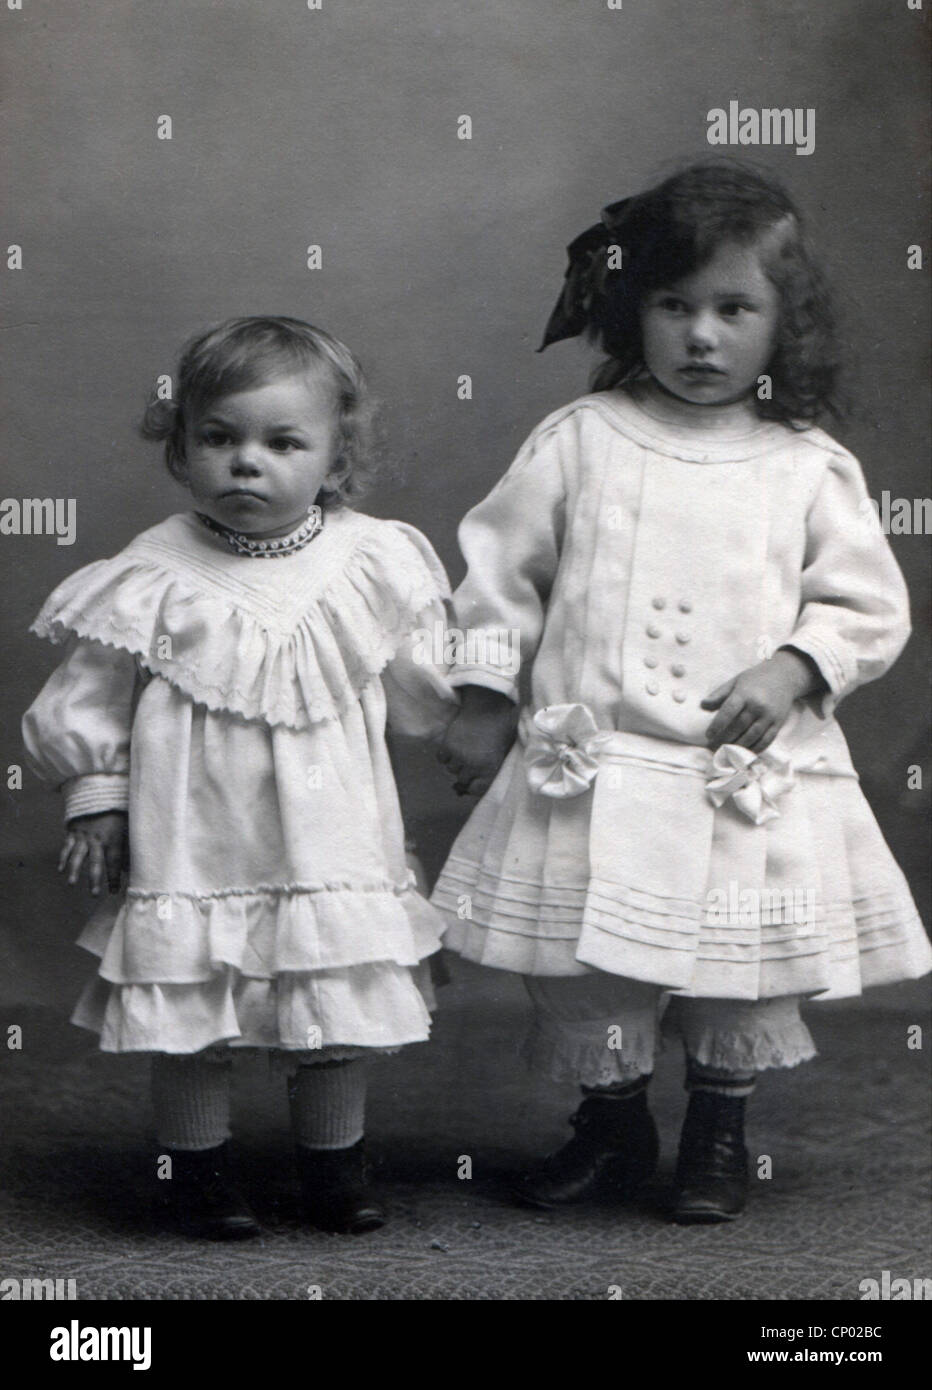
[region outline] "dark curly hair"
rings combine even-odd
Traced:
[[[611,236],[623,249],[621,269],[609,269],[607,256],[594,258],[587,313],[587,332],[609,357],[593,373],[593,390],[609,390],[634,379],[644,370],[639,309],[648,293],[669,286],[707,264],[723,242],[759,248],[762,267],[779,293],[779,311],[773,355],[767,369],[772,382],[772,399],[753,397],[759,416],[790,424],[810,422],[825,411],[837,417],[844,413],[838,388],[839,364],[835,314],[827,282],[811,250],[798,210],[782,186],[737,162],[714,161],[692,165],[618,207],[617,220],[610,225]]]
[[[372,485],[381,464],[376,407],[360,365],[353,353],[335,337],[304,321],[286,317],[262,316],[233,318],[191,341],[183,350],[171,400],[152,399],[147,407],[139,428],[145,438],[164,442],[166,466],[175,478],[184,482],[186,465],[185,444],[186,427],[190,420],[221,396],[262,386],[274,377],[323,368],[332,380],[339,414],[340,442],[334,471],[335,485],[322,492],[317,501],[326,508],[353,502]]]

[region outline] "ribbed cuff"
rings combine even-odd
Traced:
[[[756,1073],[752,1072],[739,1073],[721,1068],[705,1066],[688,1056],[686,1076],[684,1084],[687,1091],[704,1091],[723,1096],[730,1096],[737,1099],[746,1099],[753,1093],[757,1078]]]
[[[819,671],[828,689],[805,696],[803,702],[809,705],[821,719],[830,718],[845,691],[850,685],[853,673],[848,670],[837,652],[814,632],[802,631],[790,636],[782,646],[793,649],[809,658]]]
[[[66,822],[78,816],[98,814],[109,811],[124,811],[128,808],[129,773],[100,773],[78,776],[63,783],[64,813]]]

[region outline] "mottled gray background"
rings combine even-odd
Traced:
[[[18,717],[57,659],[25,631],[50,587],[78,566],[110,553],[186,501],[164,471],[158,449],[137,440],[134,425],[155,376],[173,370],[181,341],[229,314],[275,312],[310,318],[342,336],[360,355],[386,405],[393,449],[408,471],[406,486],[374,495],[369,510],[411,521],[428,533],[457,580],[456,522],[502,472],[522,438],[542,415],[584,391],[592,358],[579,343],[533,353],[563,274],[565,245],[602,207],[687,158],[707,155],[706,112],[735,98],[744,105],[816,108],[816,145],[810,158],[779,148],[744,151],[787,182],[808,214],[843,296],[860,417],[839,433],[862,459],[873,493],[926,494],[928,273],[906,270],[906,245],[924,238],[928,204],[925,156],[928,16],[897,0],[626,0],[620,12],[597,0],[325,0],[319,12],[296,0],[90,0],[77,5],[25,0],[22,12],[0,11],[5,72],[3,244],[22,244],[25,268],[3,274],[4,495],[77,498],[77,544],[59,548],[51,537],[0,538],[5,658],[0,764],[20,761]],[[5,790],[6,998],[67,999],[79,958],[69,947],[84,904],[47,884],[58,831],[54,799],[30,780],[21,792]],[[890,840],[910,859],[918,794],[905,795],[906,771],[927,735],[928,593],[924,537],[893,539],[915,601],[918,633],[893,673],[843,706],[843,723]],[[406,779],[414,816],[435,865],[463,812],[429,757],[415,755]],[[306,270],[307,244],[323,246],[323,270]],[[456,378],[472,374],[473,400],[457,400]],[[155,138],[159,115],[172,116],[173,140]],[[472,116],[473,140],[457,140],[459,115]]]
[[[729,104],[816,108],[816,151],[808,159],[781,148],[748,151],[798,195],[843,294],[859,415],[840,435],[861,456],[873,492],[912,497],[928,493],[928,272],[906,271],[906,246],[924,238],[928,217],[926,81],[930,17],[898,0],[626,0],[620,12],[597,0],[329,0],[317,12],[300,0],[31,0],[14,12],[0,1],[4,86],[2,246],[23,245],[24,270],[0,269],[5,305],[1,344],[4,435],[2,495],[77,498],[78,542],[0,537],[4,672],[0,730],[0,768],[20,760],[19,717],[57,658],[25,630],[52,585],[186,503],[134,426],[155,376],[173,370],[180,341],[230,314],[281,312],[321,322],[358,351],[387,407],[392,444],[409,482],[371,498],[370,510],[421,526],[459,579],[455,523],[504,470],[520,441],[542,415],[585,391],[592,358],[579,343],[533,354],[564,271],[564,246],[610,202],[708,150],[706,111]],[[526,1006],[517,978],[457,963],[430,1042],[373,1067],[369,1143],[392,1218],[384,1232],[349,1245],[298,1225],[283,1097],[257,1062],[240,1068],[235,1112],[243,1175],[268,1232],[245,1253],[152,1232],[146,1209],[151,1158],[145,1058],[105,1058],[65,1020],[90,960],[73,947],[87,901],[56,880],[57,801],[33,781],[16,793],[0,782],[6,815],[0,851],[0,1045],[11,1022],[25,1029],[22,1053],[0,1046],[5,1121],[0,1136],[0,1241],[5,1275],[77,1277],[81,1297],[302,1299],[310,1276],[333,1298],[600,1299],[619,1280],[626,1299],[856,1299],[863,1277],[928,1275],[928,1052],[905,1051],[906,1026],[926,1016],[927,981],[806,1010],[823,1056],[810,1069],[767,1076],[751,1112],[751,1152],[774,1155],[774,1182],[758,1183],[740,1227],[701,1234],[667,1226],[662,1207],[684,1103],[677,1056],[663,1057],[653,1095],[664,1143],[660,1195],[635,1212],[520,1213],[498,1189],[503,1174],[564,1140],[573,1087],[528,1081],[514,1053]],[[907,764],[928,757],[928,539],[893,539],[914,598],[918,633],[891,676],[846,701],[841,715],[878,816],[922,903],[929,902],[921,794],[905,790]],[[464,812],[428,754],[409,750],[403,783],[428,862],[436,868]],[[455,1181],[457,1154],[475,1154],[476,1182]],[[307,244],[323,246],[323,270],[305,269]],[[455,398],[460,373],[474,378],[472,402]],[[472,116],[473,141],[456,140],[459,115]],[[173,140],[155,139],[159,115],[172,116]],[[696,1331],[709,1338],[708,1301]]]

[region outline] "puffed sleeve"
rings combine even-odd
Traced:
[[[388,725],[395,733],[434,741],[441,737],[458,709],[459,699],[448,677],[443,658],[447,614],[443,605],[439,602],[423,613],[421,626],[402,639],[393,657],[381,675],[386,697]]]
[[[455,685],[477,684],[492,689],[518,702],[518,672],[535,654],[542,634],[548,597],[559,564],[566,510],[566,489],[562,459],[563,440],[559,428],[540,428],[529,437],[507,472],[489,495],[466,515],[459,529],[459,543],[469,569],[453,598],[456,628],[450,648],[453,659],[450,680]]]
[[[399,607],[397,629],[398,635],[392,655],[380,675],[386,698],[388,728],[397,734],[426,739],[440,739],[456,712],[460,700],[449,681],[445,652],[450,586],[444,567],[426,537],[414,527],[398,521],[380,524],[395,548],[393,561],[396,578],[403,573],[410,577],[407,588],[409,602]]]
[[[63,791],[65,802],[65,819],[128,807],[130,732],[138,682],[141,678],[134,654],[92,641],[72,638],[67,655],[23,717],[22,732],[29,765],[42,780]]]
[[[879,677],[896,661],[910,634],[909,602],[905,582],[870,501],[862,472],[855,457],[840,451],[833,456],[807,517],[807,539],[798,622],[787,644],[807,654],[818,667],[829,689],[813,703],[822,717],[828,717],[840,699],[856,687]]]

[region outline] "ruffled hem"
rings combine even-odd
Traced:
[[[87,985],[72,1016],[72,1023],[99,1034],[101,1051],[118,1053],[155,1052],[177,1055],[197,1053],[220,1044],[313,1053],[319,1048],[392,1049],[429,1038],[430,1012],[413,972],[394,963],[382,961],[335,970],[283,975],[274,980],[254,979],[226,967],[204,984],[111,985],[98,976]]]
[[[439,923],[436,910],[412,888],[381,884],[368,887],[331,887],[230,891],[207,896],[129,892],[124,900],[106,900],[88,922],[77,943],[100,959],[100,977],[115,985],[207,985],[225,967],[257,980],[271,980],[281,975],[343,968],[388,961],[402,967],[413,966],[440,949]]]
[[[681,1013],[674,998],[665,1012],[662,1025],[662,1041],[676,1039],[682,1042],[689,1057],[704,1066],[732,1074],[755,1073],[763,1070],[792,1068],[816,1057],[817,1051],[811,1033],[799,1014],[798,1003],[795,999],[776,999],[769,1001],[757,1001],[748,1006],[747,1024],[726,1030],[718,1026],[714,1017],[706,1017],[693,1011],[688,1018]]]
[[[331,515],[315,544],[297,555],[267,562],[232,556],[189,515],[181,513],[138,537],[117,557],[88,565],[64,581],[47,600],[30,631],[59,644],[74,635],[133,653],[148,670],[163,677],[206,708],[296,729],[340,716],[395,655],[401,644],[450,594],[446,574],[428,542],[413,527],[350,513]],[[275,584],[255,566],[272,565]]]
[[[215,1044],[194,1055],[204,1061],[221,1064],[229,1064],[235,1056],[251,1058],[266,1057],[270,1071],[276,1074],[292,1075],[298,1067],[305,1065],[319,1065],[342,1061],[356,1060],[374,1055],[393,1055],[400,1051],[400,1046],[381,1048],[369,1048],[351,1045],[342,1045],[313,1049],[283,1048],[269,1047],[233,1040],[227,1043]],[[149,1055],[155,1057],[166,1055],[158,1051],[152,1051]]]

